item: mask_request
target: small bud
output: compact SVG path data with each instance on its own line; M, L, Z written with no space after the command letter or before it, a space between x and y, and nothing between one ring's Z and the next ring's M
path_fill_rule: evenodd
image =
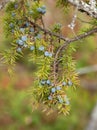
M65 94L64 98L66 106L67 105L71 104L70 103L68 98Z
M30 9L29 14L32 15L33 13L32 9L31 11Z
M26 48L28 45L26 44L22 45Z
M37 36L35 36L35 40L38 39L39 39L41 38L41 34L37 34Z

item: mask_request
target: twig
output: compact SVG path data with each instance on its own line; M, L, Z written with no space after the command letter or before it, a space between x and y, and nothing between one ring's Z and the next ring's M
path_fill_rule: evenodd
M75 36L75 37L70 39L63 44L63 45L59 47L55 55L54 60L53 67L54 65L54 73L56 73L56 65L57 65L61 62L57 62L58 60L59 55L62 51L62 50L66 49L67 46L73 42L77 41L81 39L86 38L86 37L91 35L92 34L96 33L97 32L97 28L95 28L91 30L86 33L79 35ZM54 76L55 78L55 75Z
M36 27L45 33L51 35L49 36L54 36L64 41L68 41L69 39L65 37L54 33L44 28L43 28L34 22L29 20L28 21L28 22Z
M93 25L92 23L81 19L82 18L77 17L77 19L84 23L88 24Z
M59 54L61 51L63 46L62 46L60 47L59 47L55 54L53 66L54 71L53 69L54 73L54 82L56 82L56 75L57 71L56 73L57 67L59 65L60 61L58 60ZM65 45L66 48L68 42L65 42L66 47Z
M50 35L53 36L54 36L66 42L59 48L61 48L60 51L63 47L64 49L64 46L67 44L65 43L69 44L76 41L83 39L95 33L97 33L97 26L96 28L92 28L92 29L82 34L76 36L72 38L70 38L70 39L60 35L54 33L48 30L43 28L37 24L32 21L28 20L29 23L30 21L30 25L31 24L38 28L45 33Z
M57 54L58 52L57 56L60 52L60 51L64 50L65 47L70 44L77 41L85 38L89 36L95 34L93 33L97 33L97 27L95 28L94 28L82 34L76 36L76 37L69 39L59 48Z
M73 38L67 40L63 45L59 47L56 53L55 58L56 60L58 57L59 53L63 50L64 50L65 47L70 44L76 41L86 38L86 37L91 35L95 33L97 33L97 26L96 28L89 30L89 31L82 34L78 35Z

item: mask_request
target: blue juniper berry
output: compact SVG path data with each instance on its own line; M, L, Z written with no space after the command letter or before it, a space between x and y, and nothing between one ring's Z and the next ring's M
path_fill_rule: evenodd
M52 53L51 53L47 51L46 52L45 50L44 55L48 57L52 57Z
M13 18L16 14L17 13L12 12L12 16Z
M27 28L29 26L29 22L27 22L25 24Z
M20 53L21 51L22 53L22 50L19 46L16 51Z
M24 33L25 29L23 28L18 29L20 30L20 32Z
M44 55L47 56L49 56L49 52L47 51L45 51Z
M48 96L48 100L52 100L52 96L50 96L52 95Z
M30 32L34 32L34 28L32 26L30 29Z
M46 9L46 6L44 5L41 6L42 9Z
M40 51L44 51L44 46L40 46L39 49Z
M68 85L67 84L65 81L61 84L64 86Z
M61 95L57 96L59 103L63 103L63 100L61 96L59 96Z
M21 46L25 44L24 43L23 41L19 39L19 40L16 41L17 44Z
M42 6L42 7L37 8L37 11L40 13L45 14L46 12L46 7Z
M61 90L61 87L59 86L56 87L57 90Z
M15 10L16 9L18 8L18 4L16 3L14 6Z
M14 33L14 29L12 29L11 32Z
M50 82L52 81L48 80L45 82L49 85L52 83Z
M42 80L40 81L41 85L45 85L46 84L46 80Z
M26 35L21 37L22 41L27 41L27 36Z
M13 28L15 26L13 25L15 24L11 23L9 24L10 28Z
M56 91L55 87L54 89L53 87L51 90L52 93L55 93Z
M72 86L72 81L69 80L68 82L68 86Z
M40 14L42 12L42 8L40 7L38 7L37 10Z
M30 48L30 49L32 52L35 48L36 47L32 45Z

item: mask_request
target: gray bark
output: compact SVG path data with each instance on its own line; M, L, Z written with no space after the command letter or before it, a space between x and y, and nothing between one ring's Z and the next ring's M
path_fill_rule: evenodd
M97 130L97 102L96 105L92 113L91 118L87 127L86 130Z
M78 9L83 11L88 14L88 15L92 17L97 18L97 10L96 5L96 0L94 0L95 4L94 2L93 4L93 0L90 0L89 4L88 4L82 0L68 0L68 2L72 4L72 5L77 7Z
M81 75L87 74L93 72L97 72L97 65L92 65L94 66L89 66L82 68L78 69L77 72L80 76Z
M0 9L1 11L10 0L0 0Z

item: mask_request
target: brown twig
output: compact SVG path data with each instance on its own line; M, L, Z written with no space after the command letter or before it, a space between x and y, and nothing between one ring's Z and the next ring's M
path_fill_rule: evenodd
M82 34L70 39L67 41L61 46L57 49L54 59L53 67L54 69L54 74L55 74L57 74L56 73L56 69L57 67L56 66L61 62L57 62L59 57L59 54L65 49L66 49L67 46L72 43L79 40L86 38L86 37L91 35L97 32L97 27L93 29L91 29L91 30L87 32ZM56 80L55 75L54 76L54 77Z
M29 23L33 25L45 33L51 35L49 36L54 36L61 40L65 41L65 42L60 48L64 48L65 45L66 43L69 44L76 41L83 39L95 33L97 33L97 27L93 28L90 30L82 34L76 36L72 38L67 38L63 36L53 33L53 32L43 28L37 24L32 21L28 20L28 22L31 22ZM62 47L62 46L63 46L63 47Z
M64 41L68 41L68 38L65 37L54 33L53 32L43 28L34 22L27 19L29 23L33 25L45 33L51 35L49 36L54 36L58 38L59 39L63 40Z
M58 55L60 52L60 51L64 50L65 47L70 44L77 41L85 38L89 36L95 34L93 33L97 33L97 27L95 28L94 28L82 34L76 36L70 39L69 39L60 47L59 48L56 54L56 57L58 57Z

